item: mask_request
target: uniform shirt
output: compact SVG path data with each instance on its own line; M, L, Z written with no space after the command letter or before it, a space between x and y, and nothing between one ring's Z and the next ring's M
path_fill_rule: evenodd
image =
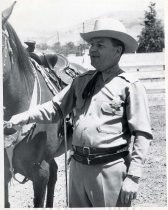
M91 98L83 99L82 96L83 91L87 84L94 75L95 71L90 71L74 79L73 83L65 88L53 98L53 100L41 106L32 114L31 119L35 118L37 122L56 122L61 116L64 117L73 110L75 112L73 137L72 144L77 146L96 147L104 148L122 145L130 142L131 136L136 134L137 131L145 133L152 139L152 134L150 124L150 120L147 99L145 89L141 82L122 71L118 69L113 69L113 72L109 71L103 72L96 83L94 94ZM130 168L129 173L136 176L141 176L142 168L146 154L146 150L149 144L149 140L146 138L146 143L140 144L141 148L136 147L135 146Z

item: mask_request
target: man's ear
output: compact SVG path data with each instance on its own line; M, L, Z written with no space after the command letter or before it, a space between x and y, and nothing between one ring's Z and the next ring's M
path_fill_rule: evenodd
M121 55L122 54L122 50L123 50L122 46L118 46L117 48L117 52Z

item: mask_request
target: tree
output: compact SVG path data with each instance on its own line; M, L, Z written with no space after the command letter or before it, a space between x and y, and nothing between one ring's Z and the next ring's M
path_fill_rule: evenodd
M62 55L63 53L66 57L68 54L75 54L76 52L76 47L73 42L70 42L66 43L66 44L62 46Z
M76 47L73 42L68 42L66 45L68 55L69 54L75 54L76 50Z
M60 42L56 42L56 44L55 42L51 48L53 50L57 53L61 53L61 43Z
M139 46L137 52L141 53L144 52L159 52L163 51L164 45L164 30L162 25L161 20L157 19L157 14L155 8L155 3L153 3L151 2L149 6L149 11L145 11L145 15L143 23L143 27L141 33L138 37L139 38L138 43L139 41Z
M36 45L36 48L40 50L47 50L48 48L48 47L47 43L40 43Z

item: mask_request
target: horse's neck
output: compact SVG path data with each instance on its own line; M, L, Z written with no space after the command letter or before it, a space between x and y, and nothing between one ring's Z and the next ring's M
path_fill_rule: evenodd
M6 111L5 118L9 118L13 115L28 110L30 103L33 90L34 81L34 77L32 74L29 78L29 83L32 83L30 84L26 84L29 86L26 86L25 82L22 76L19 72L19 69L15 70L15 72L13 68L13 72L12 70L7 82L4 85L3 89L4 89L3 93L4 101L4 106Z

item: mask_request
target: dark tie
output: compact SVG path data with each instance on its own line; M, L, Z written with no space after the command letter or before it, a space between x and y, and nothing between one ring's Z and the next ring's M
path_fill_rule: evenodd
M95 73L92 78L87 84L82 94L82 98L85 99L88 97L92 96L94 92L95 88L96 82L98 78L102 73L99 71Z

